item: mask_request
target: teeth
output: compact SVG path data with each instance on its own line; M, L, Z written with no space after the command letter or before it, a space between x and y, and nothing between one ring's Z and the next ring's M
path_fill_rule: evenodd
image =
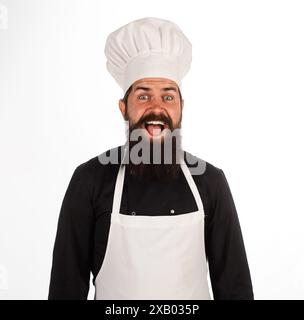
M146 124L159 125L164 125L164 122L162 121L147 121Z

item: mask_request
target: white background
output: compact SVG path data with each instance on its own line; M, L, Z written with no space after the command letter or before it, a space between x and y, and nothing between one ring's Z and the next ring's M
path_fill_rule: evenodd
M61 203L69 181L76 166L101 153L124 142L125 134L124 122L118 108L118 99L122 97L122 92L105 68L104 46L107 34L135 19L151 16L172 20L180 26L193 45L193 61L191 70L184 80L182 93L185 100L183 119L183 143L185 149L225 171L236 205L244 238L256 299L304 299L304 235L303 172L304 43L304 1L285 0L225 1L170 0L137 1L61 0L0 0L0 8L7 7L8 19L7 29L0 25L0 141L1 145L0 174L0 299L47 299L53 246Z

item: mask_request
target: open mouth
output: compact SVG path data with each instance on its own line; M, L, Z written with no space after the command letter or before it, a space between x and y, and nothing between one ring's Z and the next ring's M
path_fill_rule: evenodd
M151 136L157 136L161 135L162 131L166 128L168 128L168 125L163 121L155 120L153 121L146 121L144 125L145 127L145 128Z

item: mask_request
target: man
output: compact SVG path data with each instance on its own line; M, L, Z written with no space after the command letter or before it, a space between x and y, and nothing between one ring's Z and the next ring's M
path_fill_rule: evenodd
M207 279L209 270L214 299L253 299L251 279L237 213L229 187L223 171L183 150L180 135L183 104L181 92L181 80L190 69L191 59L191 44L176 24L166 20L154 18L144 18L127 24L110 34L106 43L107 68L124 91L124 98L119 101L119 108L128 126L126 143L89 160L76 168L65 195L61 208L53 255L53 262L49 292L49 299L87 299L91 271L95 288L95 299L211 299Z

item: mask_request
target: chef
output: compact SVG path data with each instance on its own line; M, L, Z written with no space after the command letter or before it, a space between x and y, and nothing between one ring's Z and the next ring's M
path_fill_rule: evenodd
M236 209L224 171L182 149L181 126L184 102L181 92L181 81L190 69L192 49L191 43L178 26L172 21L149 17L133 21L112 32L107 38L105 49L107 60L107 69L122 89L125 96L119 100L119 107L126 125L126 142L97 156L77 166L71 178L61 206L53 254L53 260L49 290L49 299L87 299L92 274L96 300L199 299L254 299L248 263ZM207 284L210 277L211 287Z

